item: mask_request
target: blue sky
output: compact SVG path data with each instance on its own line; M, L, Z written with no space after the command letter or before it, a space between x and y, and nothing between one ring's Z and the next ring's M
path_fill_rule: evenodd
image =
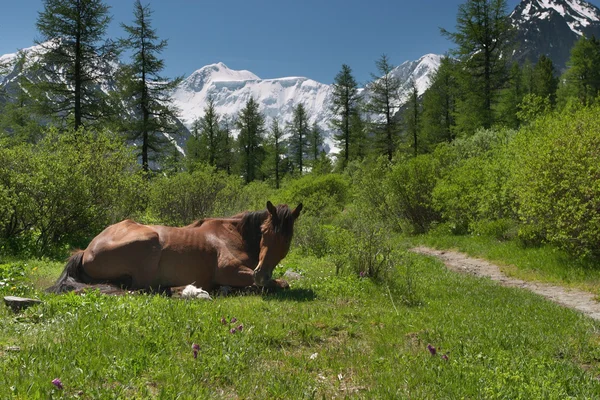
M331 83L344 62L351 67L358 82L364 85L376 71L375 62L384 52L395 66L407 60L414 60L427 53L444 53L454 45L439 34L439 27L454 30L458 6L464 0L309 0L299 1L277 0L229 0L225 1L163 0L143 1L143 5L149 3L154 12L152 23L160 38L169 39L169 47L162 53L166 63L165 76L187 75L207 64L222 62L232 69L247 69L262 78L276 78L288 76L305 76L324 83ZM18 49L31 46L37 36L35 21L44 4L39 0L2 0L0 19L0 54L12 53ZM119 23L131 24L133 20L133 0L104 0L111 8L113 19L108 35L115 38L124 35ZM518 4L520 0L508 0L509 12ZM600 5L600 0L594 0L591 4Z

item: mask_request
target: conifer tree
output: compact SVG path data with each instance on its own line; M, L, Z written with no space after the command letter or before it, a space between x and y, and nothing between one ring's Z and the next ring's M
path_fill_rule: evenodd
M420 106L418 89L414 77L412 77L410 81L409 92L409 97L405 107L403 118L405 125L406 131L412 142L414 156L417 156L419 149L419 139L421 127L421 108Z
M307 153L310 128L309 121L309 117L304 106L300 103L294 108L292 121L288 125L288 130L290 134L289 139L289 144L290 158L294 167L302 174L304 167L304 159Z
M439 66L432 78L430 86L423 95L423 113L422 117L423 125L423 136L427 138L428 144L433 145L443 141L452 142L455 137L456 121L455 123L456 105L459 89L455 61L449 57L443 57Z
M498 99L499 92L506 80L508 70L507 65L511 39L513 32L507 12L506 0L468 0L460 6L457 16L456 33L442 29L442 34L446 36L458 46L452 53L461 61L461 67L464 72L461 76L461 90L464 95L460 98L458 123L461 130L472 132L479 127L489 128L495 123L493 111Z
M219 140L220 139L219 116L216 111L213 96L209 96L207 100L207 104L204 110L204 115L198 122L198 133L202 152L201 156L202 160L212 166L216 166L216 160L218 156Z
M541 55L533 70L532 83L532 92L540 97L549 99L551 105L554 105L556 101L556 93L558 85L558 79L556 76L556 72L552 60L545 55Z
M561 79L562 84L559 91L559 101L563 106L569 98L574 98L580 103L586 105L592 104L598 95L600 88L600 70L597 65L600 65L600 41L594 37L590 38L582 36L575 44L571 50L570 58L567 63L568 68L562 76Z
M282 175L282 158L284 157L286 150L283 140L283 131L280 127L279 121L275 117L272 121L267 138L267 156L265 169L267 175L274 174L276 188L279 189Z
M309 156L313 163L317 161L319 157L320 151L323 144L323 136L319 127L315 121L311 128L309 133L308 142Z
M352 160L356 159L361 160L367 157L371 149L369 145L368 130L370 124L368 120L364 121L361 112L356 112L350 117L351 136L352 140L351 141L350 152L352 156Z
M239 129L238 143L240 150L240 157L239 159L241 172L247 184L259 177L259 168L263 160L263 135L265 130L264 123L265 125L264 116L260 113L258 103L251 96L245 106L240 112L235 126Z
M27 142L34 143L38 141L42 136L42 127L37 116L34 114L35 105L35 101L31 95L35 83L31 81L26 72L26 66L28 59L25 52L19 51L14 61L0 66L0 73L8 74L10 70L13 77L10 83L2 87L0 94L0 137L7 136L17 143Z
M339 156L342 161L342 167L346 166L350 158L351 136L351 117L358 112L359 102L358 86L351 69L348 65L343 64L341 70L336 76L334 80L332 92L332 103L331 110L334 116L331 121L331 125L335 132L334 139L338 144L341 149Z
M44 10L39 13L36 26L41 38L37 43L40 45L39 60L35 67L40 70L38 76L45 76L48 80L42 80L35 85L35 93L42 114L64 119L76 130L85 123L92 123L107 116L109 112L107 97L100 89L101 82L106 82L112 74L111 62L117 59L117 48L113 42L104 38L107 29L110 22L109 7L102 0L43 0Z
M514 129L519 127L520 121L517 115L521 103L526 93L523 87L523 81L522 70L518 63L514 62L510 70L509 77L507 81L506 86L500 93L499 102L497 106L497 116L496 120L505 126Z
M371 74L373 79L368 86L370 97L366 105L366 111L374 115L377 119L373 121L374 132L377 138L380 151L387 156L391 162L396 145L398 135L401 129L398 120L394 117L400 107L400 93L401 83L399 79L391 74L394 68L384 53L376 63L378 74Z
M142 5L140 0L136 0L134 4L134 13L135 19L132 25L121 24L127 34L126 38L119 40L122 47L133 52L131 63L124 66L121 74L122 94L122 100L129 106L126 108L135 110L135 115L125 120L122 128L127 132L129 140L141 142L141 154L143 170L148 171L149 166L150 152L158 155L171 142L166 138L180 134L181 128L177 121L178 111L173 104L170 94L179 83L181 78L169 79L160 75L164 67L164 60L159 58L159 54L165 49L168 44L166 40L159 40L155 30L151 25L152 10L147 6Z
M235 124L233 117L226 115L221 118L221 124L219 132L219 138L218 142L216 164L217 168L225 171L230 175L232 166L235 164L235 154L233 150L234 138L233 140L232 130Z

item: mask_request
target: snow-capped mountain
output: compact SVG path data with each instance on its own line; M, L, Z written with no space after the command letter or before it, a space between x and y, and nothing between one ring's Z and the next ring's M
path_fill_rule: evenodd
M222 63L217 63L200 68L182 81L172 95L174 103L181 111L180 120L189 132L194 121L203 116L209 97L213 98L219 116L237 116L251 96L258 102L261 111L265 116L268 124L276 117L283 126L293 118L293 108L302 103L309 114L309 123L316 122L324 134L325 150L329 153L337 152L329 122L333 116L330 109L332 92L332 86L315 81L305 77L290 77L271 79L262 79L250 71L244 70L232 70ZM430 80L440 63L441 55L428 54L415 61L407 61L395 68L392 74L402 82L401 96L403 104L408 97L411 80L414 78L420 95L430 86ZM17 82L17 78L21 71L14 67L3 73L0 69L0 87L9 87ZM8 54L0 57L0 64L12 64L16 59L18 54ZM34 58L41 47L35 46L22 51ZM113 88L111 82L106 82L101 85L103 90L109 91ZM368 86L360 91L364 99L368 99L369 91ZM183 149L186 137L177 139L178 148ZM114 64L115 71L119 66Z
M195 120L202 117L209 97L214 98L217 114L234 116L238 114L251 96L259 103L261 112L265 115L268 123L275 117L283 124L291 121L294 107L303 104L309 116L309 123L316 122L324 134L325 150L329 152L337 152L329 123L332 117L330 109L332 90L332 86L302 77L292 77L272 79L262 79L247 70L237 71L230 69L222 63L206 66L194 72L182 82L173 94L174 101L181 111L182 120L189 129ZM410 81L414 77L420 95L430 86L431 77L440 64L441 56L433 54L428 54L415 61L408 61L395 68L392 73L402 81L401 97L406 101L410 87ZM366 98L369 94L368 87L362 93Z
M182 81L173 94L174 103L181 111L182 121L189 129L195 120L202 117L209 97L213 99L218 114L222 116L237 116L245 106L247 101L252 97L256 100L269 125L272 118L277 118L282 125L291 121L294 107L299 104L303 104L309 116L309 123L317 122L318 126L325 132L329 130L328 122L331 117L329 107L331 92L331 86L303 77L292 77L273 79L261 79L253 73L244 70L238 71L230 69L223 63L219 63L206 66L196 71ZM327 150L331 149L333 144L330 139L330 135L326 135Z
M529 60L535 64L541 54L548 56L553 62L558 71L564 71L573 45L582 35L600 37L600 9L584 0L523 0L510 15L512 23L516 30L516 37L517 49L514 56L520 61Z

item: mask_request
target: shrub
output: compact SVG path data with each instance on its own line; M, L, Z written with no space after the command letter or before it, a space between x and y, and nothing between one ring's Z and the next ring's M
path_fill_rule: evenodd
M238 206L242 189L240 180L227 175L223 172L218 172L209 166L196 168L193 172L181 172L169 177L158 178L152 182L149 198L149 212L161 223L178 226L189 224L196 220L222 213L229 213Z
M286 184L282 193L283 201L294 206L298 203L303 202L303 214L316 216L324 220L328 220L341 211L349 200L349 183L344 177L338 174L317 175L309 174Z
M546 240L556 244L582 257L590 255L600 256L600 134L600 108L594 107L566 113L544 116L525 128L514 142L515 160L512 173L512 184L515 188L518 204L518 212L527 232L545 236Z
M8 242L29 241L38 253L56 249L67 243L79 244L97 233L107 225L129 216L139 208L139 198L142 179L137 164L131 150L125 147L119 138L110 133L81 130L75 131L62 131L52 128L36 146L26 144L0 150L0 186L5 195L10 198L8 212L3 208L4 217L0 217L4 222L1 233Z
M439 220L440 216L433 206L432 197L433 190L436 184L439 172L437 159L430 155L421 155L396 164L393 166L385 181L387 191L386 202L392 221L396 227L411 233L421 233L427 231L432 223Z

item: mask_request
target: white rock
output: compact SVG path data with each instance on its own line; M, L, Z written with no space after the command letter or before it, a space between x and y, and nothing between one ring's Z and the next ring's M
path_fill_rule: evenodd
M207 291L203 290L202 288L198 288L193 285L187 285L182 292L181 297L187 299L199 299L212 300L212 299Z

